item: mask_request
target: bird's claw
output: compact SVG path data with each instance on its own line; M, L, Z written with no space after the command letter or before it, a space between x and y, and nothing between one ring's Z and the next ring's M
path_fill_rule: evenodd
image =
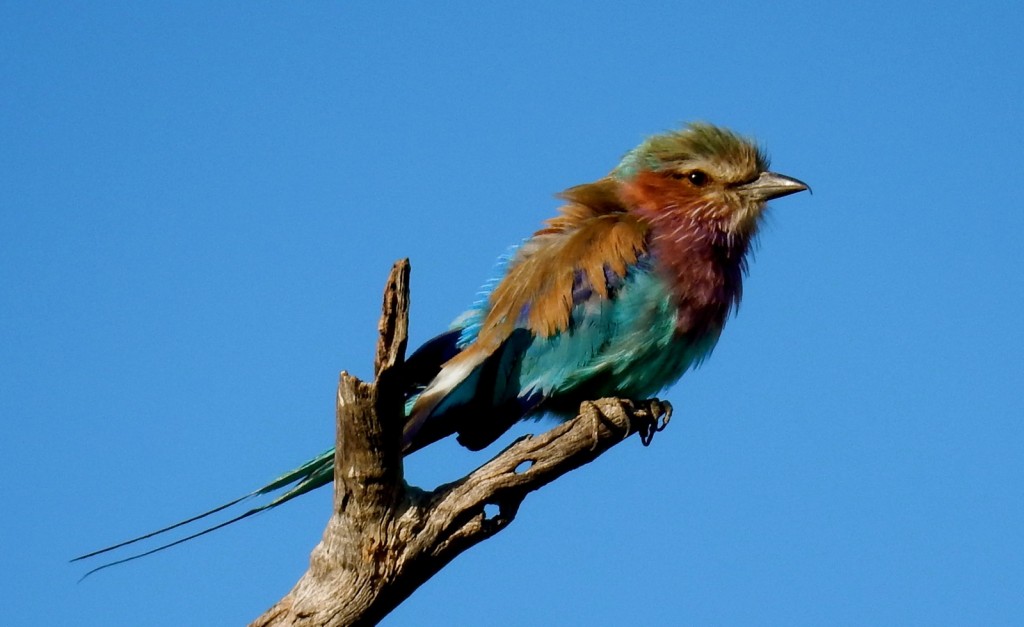
M644 446L649 446L655 433L662 431L669 423L673 410L671 403L657 399L648 399L640 401L634 401L619 399L614 408L619 415L636 425L636 431L639 435ZM581 404L581 412L590 415L593 421L593 441L592 450L597 448L599 440L599 424L605 416L597 404L588 401ZM627 429L623 435L623 439L629 436L633 430Z
M671 403L654 398L638 402L639 407L635 409L634 415L640 422L637 430L644 446L649 446L653 439L655 433L663 431L670 421L673 409Z

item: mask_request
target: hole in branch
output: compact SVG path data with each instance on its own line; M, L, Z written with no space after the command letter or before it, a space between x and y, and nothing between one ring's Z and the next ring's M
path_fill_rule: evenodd
M496 504L492 503L486 503L483 508L483 511L485 520L492 520L497 517L500 513L500 506Z
M521 462L514 470L515 474L520 474L525 472L529 470L534 464L535 460L529 459Z

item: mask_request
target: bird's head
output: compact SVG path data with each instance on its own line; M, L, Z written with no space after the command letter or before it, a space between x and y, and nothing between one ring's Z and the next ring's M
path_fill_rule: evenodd
M724 235L750 237L755 233L767 201L808 189L807 185L796 179L769 171L769 158L754 142L725 129L704 123L692 123L682 130L652 136L627 154L611 174L619 182L622 196L626 203L650 220L670 219L674 222L683 219L696 222L704 228Z

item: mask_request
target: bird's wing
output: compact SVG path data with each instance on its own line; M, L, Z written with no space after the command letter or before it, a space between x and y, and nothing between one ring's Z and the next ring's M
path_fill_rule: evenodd
M522 415L534 400L522 397L521 390L511 388L523 352L535 341L554 337L570 329L574 307L584 300L610 298L612 289L624 280L627 272L646 251L647 227L624 209L618 200L614 181L604 179L595 183L573 188L561 194L569 203L518 249L507 265L504 273L475 310L462 323L462 350L443 365L412 406L406 428L406 445L412 440L428 420L450 412L460 406L482 403L482 407L497 408L514 400L519 404L507 410Z

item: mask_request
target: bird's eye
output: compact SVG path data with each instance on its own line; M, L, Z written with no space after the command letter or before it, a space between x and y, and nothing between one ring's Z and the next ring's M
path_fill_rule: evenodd
M703 187L708 181L708 175L704 172L700 170L693 170L686 174L687 180L696 187Z

